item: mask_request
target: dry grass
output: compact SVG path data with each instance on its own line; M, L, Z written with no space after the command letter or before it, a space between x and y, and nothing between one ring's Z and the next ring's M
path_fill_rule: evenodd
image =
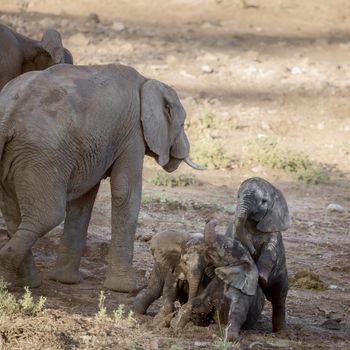
M298 288L317 290L326 290L328 286L327 285L326 283L321 280L319 275L316 273L309 270L303 270L298 272L294 275L290 277L289 278L289 285Z

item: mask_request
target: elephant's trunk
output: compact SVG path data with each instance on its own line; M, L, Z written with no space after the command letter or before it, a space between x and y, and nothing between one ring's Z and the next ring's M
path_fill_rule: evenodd
M218 223L214 220L210 220L210 221L206 223L204 231L204 238L206 242L213 243L216 239L216 235L215 228L217 224Z
M253 209L255 204L253 196L249 194L243 197L238 200L238 204L236 209L235 222L235 237L243 244L248 248L248 249L252 256L256 253L255 248L253 244L248 237L247 233L245 229L246 222Z
M189 282L189 293L188 300L190 300L195 297L197 296L199 287L201 281L202 275L201 271L193 271L189 277L188 284Z
M251 212L253 207L254 207L253 194L249 193L244 193L246 194L241 194L237 204L235 216L235 224L236 234L241 241L243 238L244 227L246 223L246 221L249 216Z
M199 170L207 170L207 168L205 166L199 165L195 163L188 157L187 157L183 159L185 163L194 169Z

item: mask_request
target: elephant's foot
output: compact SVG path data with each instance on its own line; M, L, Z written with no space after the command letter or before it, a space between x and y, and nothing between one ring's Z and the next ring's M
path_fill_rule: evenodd
M129 269L125 271L122 271L108 272L106 279L104 283L104 287L111 290L119 292L123 292L125 293L132 292L138 290L137 280L136 275L136 271L132 268Z
M192 310L193 308L191 304L184 304L179 310L177 315L172 319L170 324L171 328L175 331L179 331L182 330L191 319L192 314Z
M30 252L30 256L28 254L18 268L15 267L10 264L10 259L0 257L0 276L14 287L22 287L27 286L31 288L37 287L41 285L41 278L40 274L35 265L33 257Z
M31 288L35 288L40 286L42 282L42 279L40 274L34 264L32 267L27 267L21 268L17 271L16 275L16 279L14 283L15 286L19 286L23 287L27 286Z
M16 286L16 270L12 268L1 258L0 259L0 279L2 279L8 283L12 286Z
M238 344L240 340L239 331L239 329L230 327L227 331L227 340L234 343L234 344Z
M157 329L168 327L170 326L171 320L173 317L173 305L171 304L164 304L160 309L158 313L154 318L153 320L153 324Z
M49 273L49 279L60 282L60 283L69 284L78 284L82 282L84 278L87 278L87 275L79 271L80 270L64 267L54 267Z
M273 332L279 332L283 331L287 329L287 325L285 320L284 317L282 317L278 319L273 319Z

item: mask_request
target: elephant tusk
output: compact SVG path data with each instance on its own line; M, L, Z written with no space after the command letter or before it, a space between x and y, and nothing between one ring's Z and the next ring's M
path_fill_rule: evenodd
M184 158L186 159L183 159L184 162L191 167L197 170L207 170L207 168L205 166L199 165L195 163L188 157Z

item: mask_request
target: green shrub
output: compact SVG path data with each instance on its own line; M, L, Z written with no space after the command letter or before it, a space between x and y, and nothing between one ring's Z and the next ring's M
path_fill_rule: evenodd
M232 159L226 154L224 150L216 140L209 138L207 139L192 143L191 152L191 156L196 162L209 168L210 169L221 169L230 167L232 164Z
M19 301L20 308L22 312L23 313L30 316L34 316L41 311L42 311L46 302L46 298L41 296L40 296L38 301L36 304L34 301L31 293L28 287L24 287L25 291L25 292L23 296Z
M142 198L142 203L147 205L148 204L155 203L166 204L176 202L176 200L171 197L167 194L163 192L155 192L153 193L143 193Z
M288 173L297 180L302 182L315 184L327 181L329 177L327 173L326 168L323 164L310 160L309 156L302 152L297 152L284 147L278 144L278 142L273 139L267 138L261 138L253 141L248 144L246 151L243 155L242 160L242 164L260 164L275 169L279 169Z
M99 303L98 305L99 309L96 315L96 319L101 320L103 320L107 318L107 310L105 306L105 302L106 298L103 291L100 291L99 299Z
M0 279L0 317L7 315L14 314L18 312L19 310L19 306L16 299L14 295L8 292L8 288L9 284L5 281L2 279Z
M159 186L174 187L183 187L192 185L196 183L196 178L194 175L190 174L186 174L172 175L162 172L157 172L156 176L150 181L155 185Z
M39 312L43 310L47 298L41 296L37 302L35 302L30 291L28 287L24 288L25 292L21 299L17 300L13 294L9 293L8 288L9 284L2 279L0 279L0 317L7 315L11 315L19 313L29 316L36 316Z

